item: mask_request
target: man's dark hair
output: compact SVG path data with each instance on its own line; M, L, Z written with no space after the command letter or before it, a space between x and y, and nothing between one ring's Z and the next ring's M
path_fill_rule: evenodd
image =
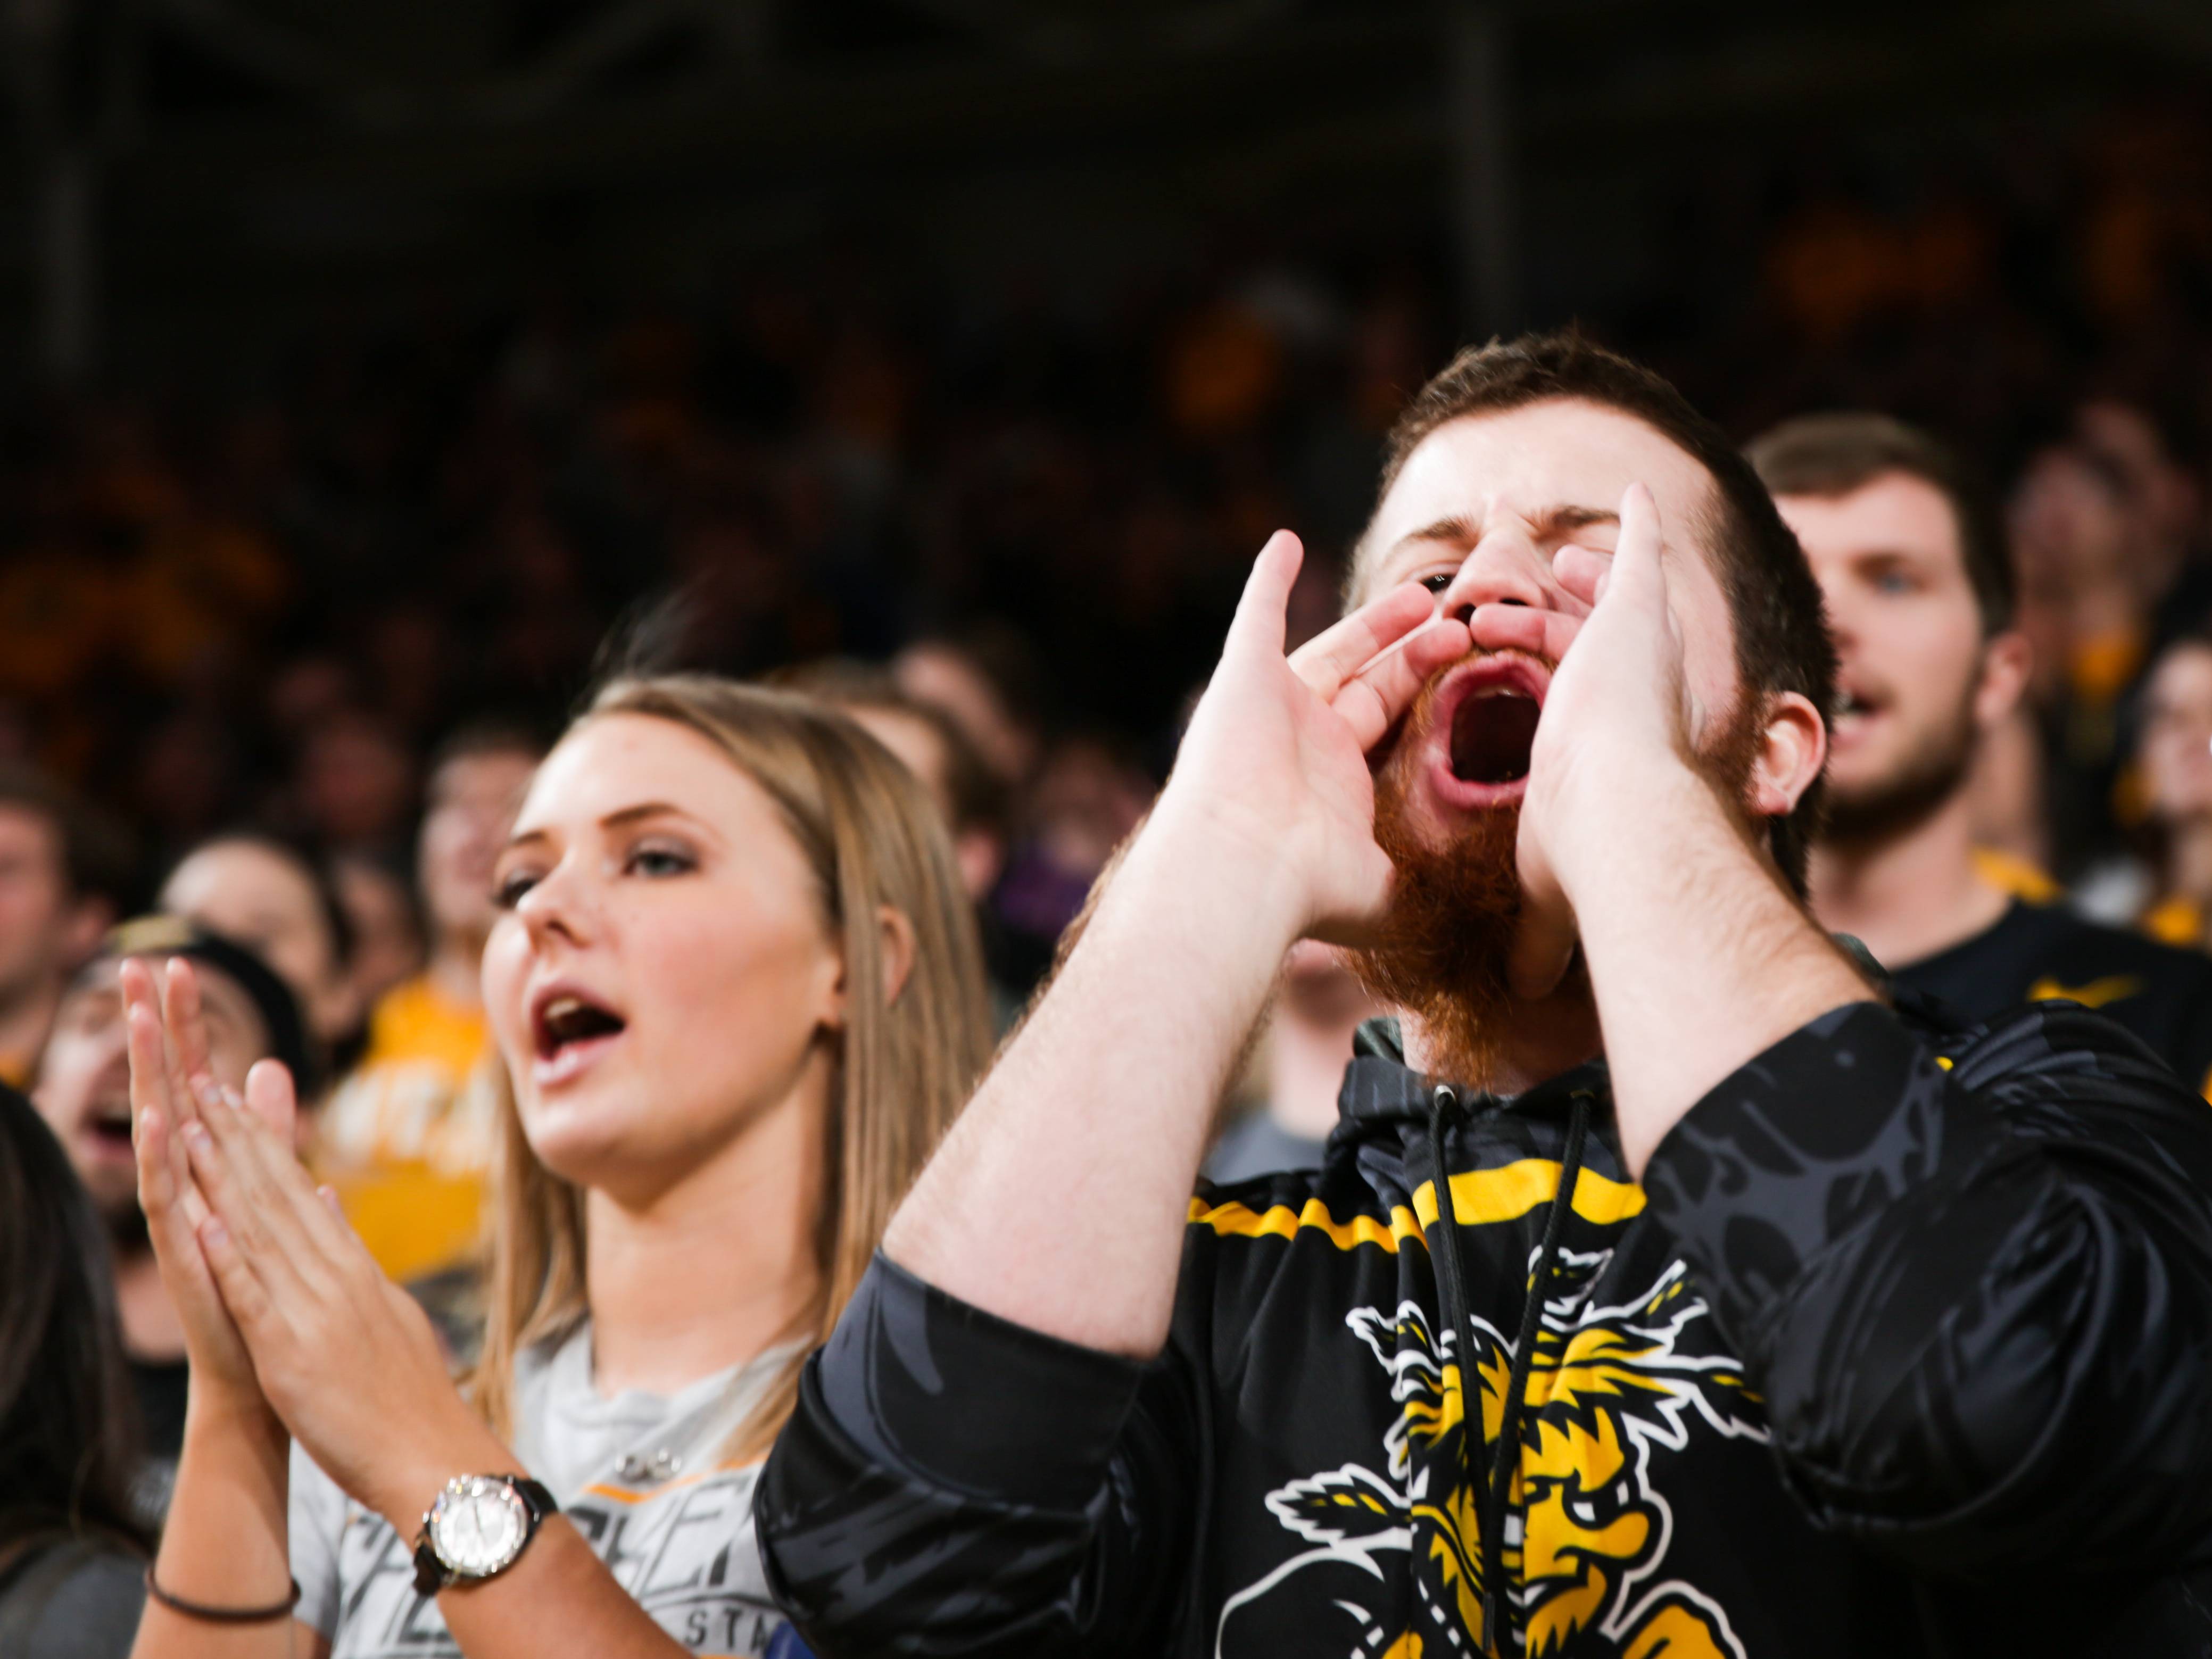
M0 1551L48 1530L104 1533L145 1552L152 1542L131 1497L138 1462L137 1417L125 1367L106 1231L52 1133L23 1096L0 1085Z
M1738 670L1747 687L1759 693L1798 692L1827 718L1832 708L1836 659L1826 626L1821 592L1799 546L1750 464L1715 423L1701 415L1663 378L1571 330L1465 349L1414 397L1389 433L1377 500L1386 497L1410 454L1432 433L1454 420L1557 400L1577 400L1613 409L1643 422L1687 453L1706 471L1715 484L1704 536L1731 613ZM1769 825L1772 852L1782 873L1802 898L1805 891L1807 860L1825 783L1816 779L1790 813ZM1354 562L1354 584L1361 580L1363 557Z
M303 841L288 834L252 824L242 824L211 834L192 845L170 865L155 890L163 892L181 865L210 848L229 845L248 846L264 851L294 867L312 889L317 911L331 941L334 965L342 973L350 969L357 942L353 920L346 909L331 866Z
M72 897L103 897L119 910L131 896L134 872L134 854L128 834L113 820L91 806L52 775L25 762L0 759L0 805L47 820L58 846L65 883Z
M1967 576L1979 611L1984 639L2009 627L2014 607L2014 580L1997 503L1987 483L1954 453L1929 434L1890 416L1875 412L1846 411L1806 416L1784 422L1747 445L1745 455L1772 495L1835 498L1850 494L1885 476L1898 473L1919 480L1939 493L1952 512Z

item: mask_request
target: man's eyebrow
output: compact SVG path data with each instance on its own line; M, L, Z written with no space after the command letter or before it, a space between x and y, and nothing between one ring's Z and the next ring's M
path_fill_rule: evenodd
M1614 509L1568 505L1564 505L1549 509L1539 515L1536 522L1539 528L1548 534L1565 533L1596 524L1619 525L1620 516Z
M1471 544L1480 539L1480 526L1473 518L1464 515L1451 515L1405 533L1395 541L1377 562L1377 568L1386 565L1410 547L1419 544L1440 542ZM1545 538L1571 533L1595 524L1619 525L1619 512L1610 508L1565 504L1541 510L1534 516L1533 526Z

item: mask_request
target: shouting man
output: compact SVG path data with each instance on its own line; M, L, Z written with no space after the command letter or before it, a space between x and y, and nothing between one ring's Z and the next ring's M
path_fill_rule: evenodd
M1452 363L1401 420L1346 621L1285 659L1283 617L1300 551L1286 535L1262 550L1171 780L1046 994L893 1220L879 1258L806 1378L756 1498L772 1581L817 1650L855 1654L1278 1656L2058 1654L2192 1651L2212 1640L2212 1115L2126 1036L2089 1012L2054 1004L1961 1036L1892 1005L1808 918L1799 898L1833 668L1814 578L1749 465L1663 381L1571 337L1490 346ZM1189 1195L1213 1098L1294 938L1347 939L1401 1020L1352 1064L1323 1167Z

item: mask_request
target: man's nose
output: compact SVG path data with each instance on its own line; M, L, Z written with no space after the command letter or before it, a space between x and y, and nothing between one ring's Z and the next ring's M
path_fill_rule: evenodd
M1465 621L1481 605L1503 604L1545 610L1560 610L1568 596L1553 574L1550 557L1527 537L1500 532L1486 537L1470 551L1440 597L1439 615Z

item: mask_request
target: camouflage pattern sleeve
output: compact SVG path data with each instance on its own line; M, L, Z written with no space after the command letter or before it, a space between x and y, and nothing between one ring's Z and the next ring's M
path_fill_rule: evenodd
M1863 1003L1833 1012L1770 1048L1712 1091L1662 1143L1644 1177L1652 1216L1671 1232L1765 1400L1785 1480L1813 1520L1926 1572L2061 1562L2070 1570L2156 1573L2212 1549L2212 1110L2124 1031L2080 1007L2048 1006L1999 1020L1954 1053L1941 1053L1889 1008Z
M1168 1626L1181 1575L1157 1569L1189 1550L1184 1529L1200 1476L1172 1359L1146 1365L1061 1341L996 1318L939 1291L879 1255L830 1340L807 1365L794 1415L775 1446L756 1494L756 1519L772 1589L813 1649L823 1656L1099 1656L1158 1650Z

